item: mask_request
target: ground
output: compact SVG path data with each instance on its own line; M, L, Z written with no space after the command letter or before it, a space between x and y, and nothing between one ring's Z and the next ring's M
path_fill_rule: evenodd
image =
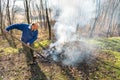
M120 80L120 41L120 37L111 37L113 38L96 39L92 39L88 40L89 43L98 45L99 50L95 51L95 53L98 53L94 59L90 58L88 59L92 61L89 63L88 63L85 61L84 61L73 67L74 66L68 66L62 65L58 63L54 63L44 62L38 57L36 59L37 64L35 65L27 66L25 56L23 52L22 53L22 48L20 47L18 49L10 48L6 40L1 39L0 44L0 80ZM49 44L51 41L46 40L47 38L39 43L45 46L49 45ZM35 43L35 48L39 48L38 42ZM20 44L18 45L20 46ZM40 49L41 51L41 48Z

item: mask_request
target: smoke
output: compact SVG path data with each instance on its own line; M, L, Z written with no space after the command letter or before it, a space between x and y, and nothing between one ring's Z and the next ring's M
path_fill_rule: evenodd
M60 53L64 55L65 56L61 59L63 64L68 65L73 65L80 62L81 61L87 56L91 53L92 49L92 47L83 40L82 39L80 35L78 35L77 31L79 27L83 27L88 24L92 24L90 23L96 16L96 0L48 0L49 6L52 9L53 15L52 17L56 20L56 22L54 26L55 34L57 40L56 42L51 44L50 47L51 48L55 47L54 51L50 52L50 53L52 56L53 60L58 61L59 61L58 56Z

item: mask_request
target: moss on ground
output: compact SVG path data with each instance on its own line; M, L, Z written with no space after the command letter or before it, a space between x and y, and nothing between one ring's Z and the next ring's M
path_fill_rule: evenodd
M109 38L98 40L99 41L103 43L101 44L104 44L103 48L108 50L119 51L120 51L120 38L118 37L111 37L113 38Z
M99 46L100 50L101 48L101 53L98 55L101 55L97 57L100 58L100 63L98 60L98 70L93 73L90 77L92 78L90 79L105 80L120 80L120 37L113 37L111 38L100 39L94 40L96 39L90 40L89 41L90 43L95 45Z
M0 75L0 80L2 80L1 76Z
M51 42L50 40L42 40L44 41L36 42L34 44L35 49L36 48L40 48L41 50L41 46L46 47L48 47Z
M19 53L19 49L21 49L22 48L2 47L0 48L0 52L1 53L0 56L9 55L9 54L15 54L15 53ZM44 40L45 41L35 42L34 46L37 49L39 48L39 49L43 49L41 48L42 45L43 47L47 47L51 42L50 40ZM40 46L41 45L41 46Z
M92 71L94 72L90 72L88 76L89 78L89 80L120 80L120 37L112 37L112 38L96 39L92 39L88 40L88 43L98 46L99 49L101 50L99 55L98 56L98 57L100 61L97 61L95 64L94 62L94 66L97 66L92 68L96 69ZM68 79L66 74L64 75L62 70L58 67L60 66L54 65L54 66L50 64L40 63L39 64L39 65L41 69L47 77L47 78L51 78L51 76L53 80L66 80ZM1 54L0 52L0 56L2 55L6 56L10 54L14 54L13 55L19 51L18 49L10 48L12 47L9 47L5 48L0 48ZM43 40L45 41L35 42L35 48L39 49L41 44L43 46L46 47L52 42L48 40ZM20 68L16 68L18 67L18 65L15 67L10 67L17 73L21 73L22 75L22 70L24 70L25 69L24 65L21 64ZM12 76L8 79L13 80L20 78L19 79L19 80L23 80L26 78L22 78L25 76L20 75L18 76L17 74L16 78L13 74L10 74L14 71L12 71L8 74L12 75ZM81 78L80 74L76 75L74 75L74 76L76 80L80 80ZM19 59L18 62L17 64L19 64ZM2 79L0 76L0 80ZM13 63L16 64L16 62ZM24 74L26 73L24 72L23 72ZM13 61L15 60L10 60ZM7 67L7 64L6 65ZM23 66L23 69L22 68ZM17 70L18 69L20 70Z
M93 70L95 71L89 73L89 79L92 80L120 80L120 37L112 37L112 38L96 39L90 39L86 41L89 43L95 45L100 49L100 53L98 57L100 61L96 61L98 62L93 65L97 66L96 70ZM56 67L58 66L55 66L53 72L53 73L55 72L56 74L53 74L53 80L67 80L66 75L63 75L61 71ZM50 69L48 68L49 70L47 71L44 70L46 69L43 65L43 68L41 65L41 69L42 67L44 72L49 78L51 76ZM41 44L41 45L45 47L49 45L50 43L50 41L44 41L39 43ZM78 76L80 74L76 75L75 79L78 80L82 79ZM37 43L35 44L36 48L39 48L39 44Z
M15 54L19 52L19 50L15 48L9 47L5 48L0 48L0 52L1 52L0 56L3 56L11 54Z

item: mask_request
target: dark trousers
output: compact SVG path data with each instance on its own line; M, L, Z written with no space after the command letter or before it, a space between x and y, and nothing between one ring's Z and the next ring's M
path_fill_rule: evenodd
M34 51L33 50L26 46L27 45L22 44L23 48L26 58L27 63L34 62L34 57L33 59L34 55L33 53ZM35 45L32 44L29 46L33 47Z

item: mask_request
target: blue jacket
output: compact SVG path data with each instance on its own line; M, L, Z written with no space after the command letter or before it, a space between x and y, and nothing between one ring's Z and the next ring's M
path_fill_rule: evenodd
M8 31L13 29L17 29L22 31L22 35L21 39L24 43L28 43L32 44L37 38L38 34L38 30L32 31L31 32L30 25L28 24L14 24L9 26L5 29Z

